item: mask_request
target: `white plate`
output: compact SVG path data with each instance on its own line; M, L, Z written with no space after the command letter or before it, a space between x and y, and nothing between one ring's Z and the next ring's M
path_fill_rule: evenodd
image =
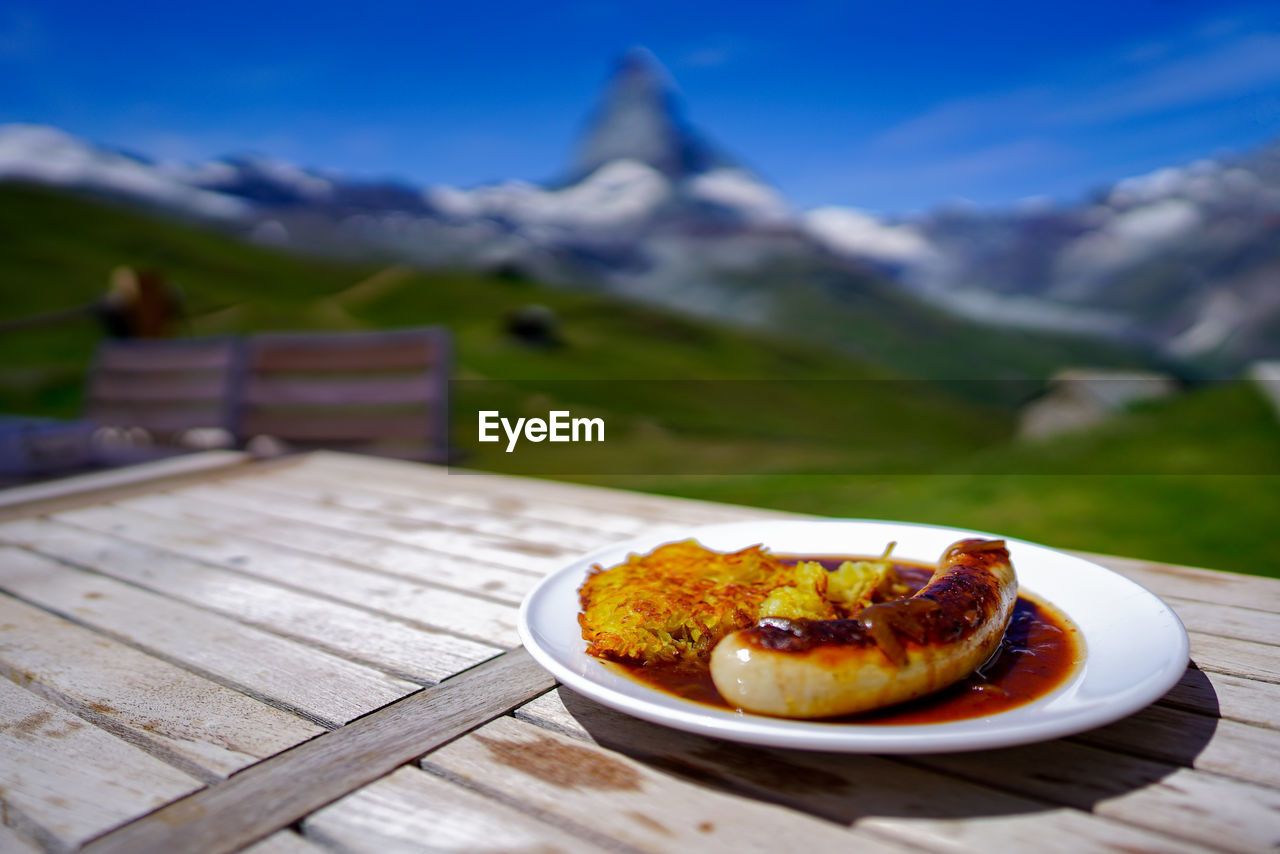
M1145 707L1168 691L1184 673L1188 660L1188 637L1179 619L1161 600L1134 582L1091 562L1035 544L1006 538L1021 588L1055 605L1073 621L1083 636L1085 659L1064 685L1037 701L990 716L935 724L857 724L786 720L715 708L675 697L617 673L586 653L576 616L580 609L577 591L591 565L612 566L633 553L646 553L664 543L693 537L710 549L729 551L760 543L782 554L879 554L887 543L896 540L895 557L934 563L947 545L966 536L998 536L937 526L857 520L781 520L724 524L658 533L595 551L545 578L523 601L518 622L522 641L535 659L566 686L611 708L657 723L718 738L771 746L842 752L895 753L953 752L1014 745L1059 737L1109 723Z

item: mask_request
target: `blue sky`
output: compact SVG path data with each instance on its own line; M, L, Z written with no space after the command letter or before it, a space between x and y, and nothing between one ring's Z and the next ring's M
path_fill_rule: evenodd
M503 178L550 179L567 166L572 144L616 57L633 44L647 46L673 73L693 123L802 206L842 204L889 212L918 210L959 198L994 206L1042 195L1071 199L1118 178L1231 150L1243 150L1280 136L1280 6L1175 0L1070 4L822 2L472 3L153 3L48 2L23 4L0 6L0 120L49 123L99 142L161 158L191 160L250 151L360 175L466 186Z

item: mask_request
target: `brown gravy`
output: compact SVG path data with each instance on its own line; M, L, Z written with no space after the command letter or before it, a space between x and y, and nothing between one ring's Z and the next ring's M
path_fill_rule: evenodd
M1020 593L1008 630L996 654L968 678L942 691L914 701L886 709L828 720L860 724L915 724L938 723L992 715L1027 703L1047 694L1066 681L1084 655L1078 631L1067 618L1051 606ZM682 698L724 709L731 709L715 688L707 664L691 665L616 665L624 672L647 685ZM921 563L894 561L895 568L913 592L925 586L934 568ZM786 555L784 560L817 560L832 571L846 560L860 558Z

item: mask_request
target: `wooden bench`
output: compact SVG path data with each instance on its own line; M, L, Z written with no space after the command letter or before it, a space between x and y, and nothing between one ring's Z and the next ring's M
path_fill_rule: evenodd
M97 349L86 392L86 417L101 427L123 430L144 429L156 446L177 448L188 431L203 428L226 430L229 439L235 431L243 347L243 340L230 336L202 338L117 340L106 340Z
M145 448L116 447L105 462L126 462L180 449L190 432L204 427L225 430L228 444L244 445L258 437L269 436L291 450L331 448L441 463L448 458L448 410L451 345L449 332L441 326L385 331L348 333L287 333L184 339L107 341L98 349L88 382L86 416L98 426L126 431L141 428L155 443Z
M246 341L246 376L236 432L241 442L259 436L270 436L296 449L331 448L442 463L448 456L448 406L451 357L450 335L442 326L377 332L324 334L294 333L254 335Z

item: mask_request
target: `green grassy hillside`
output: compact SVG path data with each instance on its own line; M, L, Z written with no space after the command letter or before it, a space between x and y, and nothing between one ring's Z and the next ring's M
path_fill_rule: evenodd
M890 322L877 317L885 300L849 293L843 307L825 319L826 335L849 329L847 346L836 349L814 343L812 311L797 305L796 333L783 336L751 333L587 293L474 274L426 273L298 258L189 227L38 189L0 185L0 322L87 303L104 293L109 270L120 264L159 267L184 290L191 335L283 329L368 329L444 323L455 335L460 383L456 389L455 434L470 467L518 470L521 457L472 441L474 411L480 402L515 411L561 403L610 419L610 443L594 464L613 474L574 477L626 487L833 515L893 518L980 527L1057 545L1279 575L1280 549L1268 523L1280 514L1280 480L1271 475L1239 474L1244 460L1254 472L1280 471L1280 433L1273 415L1247 386L1213 387L1136 411L1091 434L1028 446L1012 442L1013 411L1005 405L985 405L945 387L918 384L875 401L835 394L850 382L924 373L980 352L979 362L1024 377L1071 361L1094 362L1080 345L986 331L902 309ZM0 333L0 411L75 416L85 364L101 334L93 318ZM561 321L563 346L535 350L515 342L503 332L504 316L515 307L536 303L552 307ZM647 380L766 380L773 385L666 386ZM555 471L557 459L542 457L535 471ZM691 473L636 476L639 471Z

